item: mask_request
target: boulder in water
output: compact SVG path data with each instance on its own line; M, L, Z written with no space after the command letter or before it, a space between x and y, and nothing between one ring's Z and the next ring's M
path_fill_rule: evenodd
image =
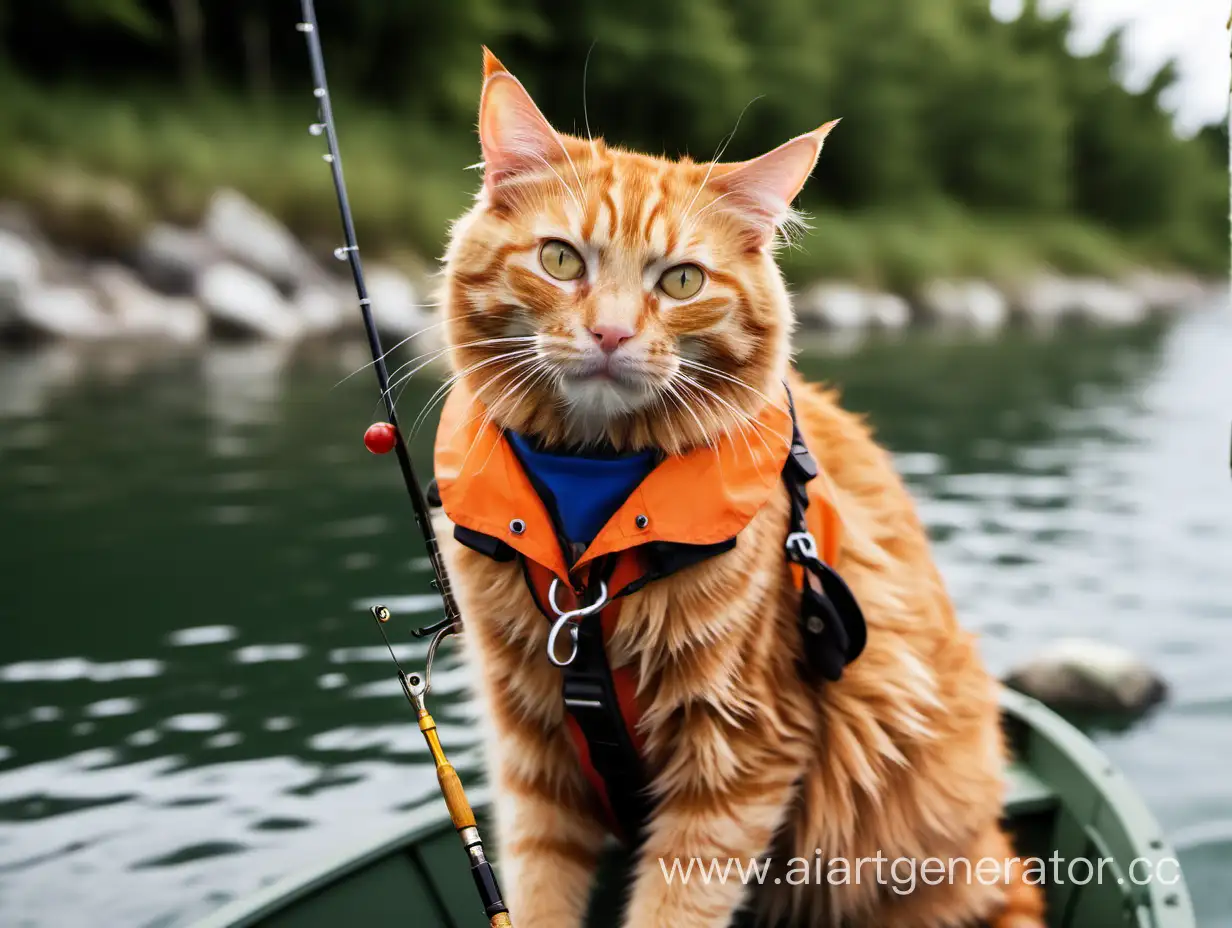
M1003 293L991 284L977 280L938 280L926 285L921 294L921 302L927 317L943 325L967 328L982 332L993 332L1003 328L1009 317L1009 303Z
M222 252L215 242L202 232L162 223L155 223L145 233L135 253L136 264L145 279L154 287L163 292L180 295L188 295L194 291L197 278L206 268L222 259Z
M22 294L37 284L42 274L41 262L37 249L24 237L0 227L0 330L10 329L21 321L18 304Z
M197 296L209 316L212 327L222 335L276 339L292 339L304 334L304 325L272 283L249 269L230 262L221 262L202 272L197 283Z
M271 280L286 292L292 291L302 282L320 275L320 270L302 245L287 228L237 191L222 188L213 195L203 220L203 230L208 238L230 258L255 270Z
M406 339L419 331L429 319L418 302L415 287L410 278L400 270L387 265L373 265L367 270L366 280L374 322L381 333L397 340ZM352 310L358 315L358 306Z
M794 306L797 319L803 328L820 328L832 330L854 330L866 328L873 319L867 293L859 287L848 283L832 282L815 285L808 289L795 300Z
M872 322L879 328L886 330L897 330L907 327L911 321L911 310L907 300L896 294L880 292L874 292L867 295L867 309Z
M1004 680L1005 684L1056 709L1079 712L1138 715L1163 700L1167 693L1167 685L1156 672L1124 648L1097 640L1071 638L1059 640L1023 664L1011 670Z
M87 288L72 286L50 286L37 285L20 290L11 308L18 327L35 336L59 338L94 339L105 338L118 334L119 328L114 318L104 311L95 295Z
M95 266L90 273L91 283L124 334L140 338L164 338L183 343L196 341L205 335L207 327L205 313L194 299L186 297L174 297L156 293L147 287L127 268L112 262Z

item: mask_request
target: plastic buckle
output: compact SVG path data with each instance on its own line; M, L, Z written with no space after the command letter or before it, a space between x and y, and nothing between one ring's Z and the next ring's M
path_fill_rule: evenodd
M795 554L794 559L798 562L809 560L819 560L818 549L815 537L808 530L803 531L793 531L787 535L785 546L789 554Z

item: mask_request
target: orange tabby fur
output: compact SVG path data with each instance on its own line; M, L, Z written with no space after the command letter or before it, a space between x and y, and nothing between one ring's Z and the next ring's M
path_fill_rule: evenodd
M1013 857L1000 825L1005 760L994 681L982 666L972 636L958 625L907 491L862 421L838 407L835 395L805 383L789 369L790 303L773 257L774 230L790 217L788 205L812 168L828 126L743 165L711 165L649 157L554 133L515 79L488 53L480 121L486 180L474 207L455 225L446 258L443 298L454 370L496 423L554 444L606 441L622 450L653 446L675 454L732 430L751 442L767 440L748 424L777 381L789 379L804 433L844 523L838 569L862 605L869 627L867 649L836 684L808 685L796 671L798 600L782 549L789 513L781 491L754 518L731 551L655 583L625 599L609 654L611 665L637 669L647 767L658 803L634 877L624 923L631 928L697 928L727 925L746 896L738 881L668 885L658 858L842 858ZM515 925L578 928L606 830L564 725L559 672L544 657L548 623L534 605L518 565L493 561L455 543L442 523L443 547L465 621L469 657L492 731L488 743L502 880ZM764 886L754 897L757 914L806 926L1042 926L1042 896L1015 872L998 885L941 882L901 896L865 873L860 885ZM602 384L585 375L590 327L628 325L627 370ZM581 250L588 276L565 284L544 273L537 254L544 239L563 239ZM684 260L701 265L708 277L696 298L672 302L654 285L657 273Z

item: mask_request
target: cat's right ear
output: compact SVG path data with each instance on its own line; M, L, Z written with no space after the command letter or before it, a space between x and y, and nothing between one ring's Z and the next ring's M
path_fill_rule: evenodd
M563 142L538 108L524 87L485 46L484 51L484 83L479 112L478 128L483 159L485 186L491 189L519 172L539 168L560 154Z

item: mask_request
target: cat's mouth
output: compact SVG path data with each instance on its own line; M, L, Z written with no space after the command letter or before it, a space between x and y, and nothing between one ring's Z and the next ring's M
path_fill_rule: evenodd
M626 359L608 357L601 359L580 359L562 367L557 388L561 396L574 413L603 420L619 415L635 412L653 399L658 378L637 363L631 363Z
M577 384L608 384L614 387L636 392L640 392L650 388L653 377L642 365L628 358L607 355L602 357L588 357L574 360L561 365L562 382Z

